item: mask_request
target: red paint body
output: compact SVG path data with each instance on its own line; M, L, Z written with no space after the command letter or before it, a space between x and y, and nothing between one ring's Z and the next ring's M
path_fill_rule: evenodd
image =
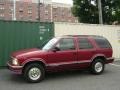
M58 41L53 46L57 43L63 38L73 38L75 47L75 50L71 50L57 51L54 52L52 49L46 50L41 50L38 48L36 48L25 50L14 52L12 55L12 57L17 59L19 63L19 65L13 65L11 61L9 62L8 63L9 69L14 72L18 74L22 74L22 70L23 70L25 65L30 62L42 62L44 64L46 72L47 71L52 71L66 70L70 70L79 69L88 68L94 59L98 57L104 57L105 59L105 63L112 63L114 60L114 58L112 58L112 54L113 54L112 48L104 48L104 49L99 47L96 43L94 39L90 36L66 36L64 37L60 37ZM93 46L93 48L91 49L79 49L78 40L78 38L84 38L84 37L88 39L89 41Z

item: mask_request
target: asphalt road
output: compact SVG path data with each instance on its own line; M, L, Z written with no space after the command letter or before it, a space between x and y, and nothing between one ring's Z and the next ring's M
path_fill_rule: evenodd
M0 69L0 90L120 90L120 62L115 62L115 63L111 65L107 65L105 71L102 75L93 75L87 72L79 71L57 73L47 74L45 80L39 83L32 84L28 83L25 82L22 77L17 75L13 75L9 70L4 69Z

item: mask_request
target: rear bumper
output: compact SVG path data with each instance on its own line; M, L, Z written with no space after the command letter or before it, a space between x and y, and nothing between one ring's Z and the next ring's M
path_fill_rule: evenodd
M8 65L8 69L14 73L17 74L22 74L22 70L23 66L16 66L12 65L9 61L7 64Z
M113 63L115 59L116 58L107 58L106 63L106 64L111 63Z

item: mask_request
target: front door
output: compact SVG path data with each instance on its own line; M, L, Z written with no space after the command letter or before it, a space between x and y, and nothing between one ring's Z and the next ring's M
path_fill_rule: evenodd
M54 68L58 70L59 69L61 70L68 69L72 68L70 69L74 68L75 65L77 60L77 56L75 55L77 55L77 51L75 47L76 47L75 40L71 38L63 38L52 48L56 50L55 51L51 50L48 55L48 62L49 60L48 64L49 62L48 66L52 68Z

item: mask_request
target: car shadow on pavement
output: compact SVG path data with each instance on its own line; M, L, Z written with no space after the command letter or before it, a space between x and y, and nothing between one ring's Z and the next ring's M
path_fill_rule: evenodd
M94 77L99 77L99 75L95 75L92 74L91 75L89 71L64 71L66 72L61 72L51 73L47 73L45 77L45 78L41 83L49 82L59 80L57 81L62 80L66 79L66 80L78 78ZM22 83L26 83L26 82L23 77L24 76L19 75L11 74L9 79L11 83L15 83L19 84ZM103 76L112 72L109 72L111 71L105 70L103 74L100 75L101 76L102 75Z
M25 81L22 75L11 74L9 80L10 78L11 82L16 83L25 83Z
M90 73L86 71L64 71L60 72L48 73L46 73L45 78L42 82L44 82L49 81L62 79L67 78L71 78L78 77L79 75L79 77L83 76L87 76L91 74ZM17 84L22 83L26 83L26 82L23 77L22 75L10 74L9 79L10 82L13 83L19 83Z
M46 75L45 80L44 80L46 83L47 81L51 81L51 80L61 80L61 79L74 79L74 78L99 77L99 75L94 75L90 73L89 71L77 70L77 71L66 71L67 72L47 73L47 75ZM100 76L102 75L102 76L106 74L109 74L111 72L107 70L105 70L104 73L102 74Z

